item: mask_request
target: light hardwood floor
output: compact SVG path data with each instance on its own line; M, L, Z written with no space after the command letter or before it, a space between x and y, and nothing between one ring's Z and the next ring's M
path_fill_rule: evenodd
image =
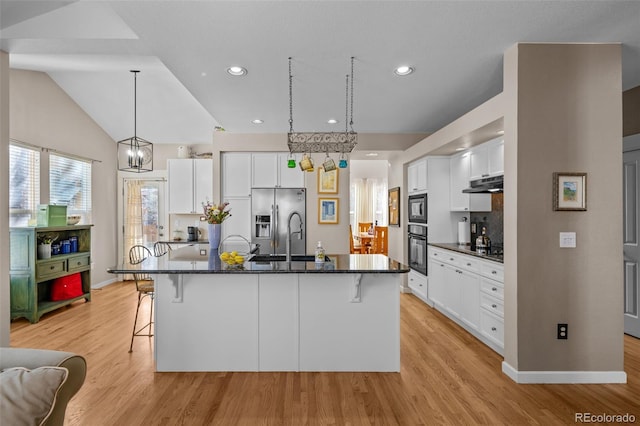
M11 346L44 348L76 352L85 356L88 362L88 373L84 386L71 402L67 411L67 425L298 425L464 425L574 424L575 413L612 414L633 414L640 423L640 340L625 336L625 370L628 376L627 385L517 385L501 372L502 358L459 327L411 295L401 296L401 373L154 373L152 339L136 337L133 354L127 353L136 301L135 287L129 283L117 283L93 292L91 303L77 303L44 316L39 323L32 325L23 319L12 322Z

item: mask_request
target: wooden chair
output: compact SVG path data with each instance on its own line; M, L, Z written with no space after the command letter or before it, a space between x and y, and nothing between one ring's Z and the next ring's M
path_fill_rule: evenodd
M159 257L160 257L172 250L171 245L165 242L155 242L153 248L154 256Z
M350 253L353 254L360 254L361 252L361 248L359 239L357 239L357 241L352 232L352 227L353 226L349 225L350 248Z
M372 246L371 253L376 254L383 254L388 256L388 226L377 226L374 230L374 236Z
M129 352L132 352L132 348L134 337L144 336L149 337L153 336L152 330L153 320L154 286L154 282L148 274L144 273L132 273L138 294L138 299L132 334ZM141 263L147 259L153 256L150 250L143 245L133 245L129 252L129 264L136 265ZM139 310L142 301L147 295L150 299L150 313L148 323L136 330ZM146 332L142 331L148 328Z
M360 233L364 233L368 232L371 227L373 226L373 222L359 222L358 225L358 231L359 231L358 235L360 235ZM362 246L361 251L361 253L369 253L371 250L371 245L370 243L366 243Z

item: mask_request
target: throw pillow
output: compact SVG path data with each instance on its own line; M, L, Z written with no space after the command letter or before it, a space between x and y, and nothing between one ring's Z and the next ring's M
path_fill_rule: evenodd
M41 367L31 370L20 367L4 369L0 374L0 423L8 425L42 425L51 414L60 388L66 381L69 371L63 367Z

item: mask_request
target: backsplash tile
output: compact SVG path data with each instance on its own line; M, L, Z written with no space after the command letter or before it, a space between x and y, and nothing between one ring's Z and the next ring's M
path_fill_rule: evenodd
M495 193L491 195L491 200L492 212L471 212L470 217L470 222L482 222L486 223L487 230L487 234L493 244L503 244L504 227L503 222L503 193Z

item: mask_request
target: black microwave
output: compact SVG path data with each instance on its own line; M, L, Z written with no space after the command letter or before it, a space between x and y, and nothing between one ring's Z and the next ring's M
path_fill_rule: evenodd
M427 194L420 194L410 195L408 201L408 222L413 223L420 223L427 224Z

